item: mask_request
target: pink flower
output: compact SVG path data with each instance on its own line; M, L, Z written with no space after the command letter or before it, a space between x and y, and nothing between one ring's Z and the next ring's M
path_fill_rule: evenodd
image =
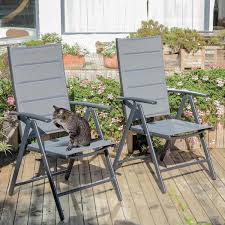
M204 81L208 81L209 79L209 77L205 75L206 76L203 76L202 80Z
M192 117L193 113L191 111L187 110L184 114L188 117Z
M9 96L7 99L7 104L12 106L15 105L15 100L13 96Z

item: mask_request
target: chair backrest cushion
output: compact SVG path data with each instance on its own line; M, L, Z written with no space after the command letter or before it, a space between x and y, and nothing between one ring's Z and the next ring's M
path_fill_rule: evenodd
M13 83L14 94L16 101L17 112L25 112L37 114L51 118L54 110L53 105L63 107L70 109L65 77L64 68L62 58L62 52L61 45L58 44L50 45L34 47L9 47L8 50L10 70ZM59 129L52 123L38 122L38 125L43 132L48 133L57 132ZM21 124L22 131L25 125Z
M142 104L144 111L146 117L153 117L163 115L169 115L170 113L168 100L168 96L165 78L164 66L163 57L163 51L162 44L160 35L154 37L146 38L124 39L117 39L117 53L119 64L120 83L121 83L122 96L127 97L137 97L146 99L157 100L157 105L146 104L144 103ZM130 111L128 107L124 106L124 110L126 117L128 116ZM140 115L136 114L135 119L140 119Z

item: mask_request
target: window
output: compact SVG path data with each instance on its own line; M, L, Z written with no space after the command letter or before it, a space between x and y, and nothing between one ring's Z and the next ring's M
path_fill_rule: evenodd
M134 32L140 25L141 21L147 19L147 0L89 0L63 0L63 6L64 10L63 15L64 32L67 33L120 33Z
M23 37L32 36L36 35L36 7L35 0L0 0L0 38L18 38Z

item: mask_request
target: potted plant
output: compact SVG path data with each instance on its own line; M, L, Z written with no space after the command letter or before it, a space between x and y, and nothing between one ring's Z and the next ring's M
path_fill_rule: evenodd
M110 42L109 44L105 46L101 53L102 53L103 57L103 63L105 67L113 69L117 69L118 67L118 62L116 52L116 46L115 42Z
M64 66L68 68L75 67L80 68L84 67L85 63L85 55L89 54L88 53L87 49L80 47L77 43L73 45L64 44L63 47L63 56Z

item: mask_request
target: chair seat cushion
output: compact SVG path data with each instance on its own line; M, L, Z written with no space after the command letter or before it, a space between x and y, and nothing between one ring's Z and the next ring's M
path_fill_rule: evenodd
M213 128L207 125L198 124L190 122L174 119L167 119L169 120L164 120L152 122L152 123L147 123L148 129L151 135L162 137L168 139L172 137L179 136L187 135L187 134L200 132L209 129ZM131 130L138 133L143 133L143 125L136 125L131 127Z
M109 147L115 145L108 140L93 140L90 145L86 146L76 147L73 148L69 151L66 150L67 147L69 142L69 137L67 136L65 137L63 137L46 141L44 141L44 145L46 153L49 155L60 155L67 158L75 154L81 153L85 151L92 150L96 151L101 149ZM39 143L31 143L33 144L29 144L27 148L30 150L35 151L40 151L38 144Z

